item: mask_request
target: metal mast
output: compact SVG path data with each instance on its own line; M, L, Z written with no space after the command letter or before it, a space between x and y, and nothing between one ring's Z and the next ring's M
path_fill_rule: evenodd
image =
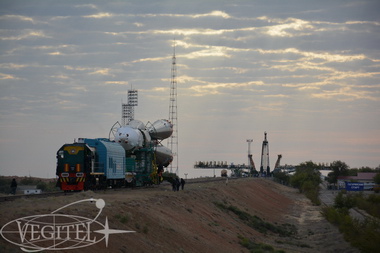
M170 172L173 173L173 167L175 172L178 176L179 171L178 170L178 129L177 106L177 77L175 49L175 42L174 40L173 51L172 63L171 72L170 94L169 115L169 120L173 125L173 132L171 136L168 140L168 147L173 153L173 160L171 164L170 165Z
M261 163L260 170L260 174L266 173L267 177L270 173L269 160L269 145L267 139L267 134L268 133L264 132L265 138L262 145Z
M122 103L122 125L124 126L128 124L131 120L134 120L134 107L138 105L138 91L133 89L129 90L128 89L127 103Z

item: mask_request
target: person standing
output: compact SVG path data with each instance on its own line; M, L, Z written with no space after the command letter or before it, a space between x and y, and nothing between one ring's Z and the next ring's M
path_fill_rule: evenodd
M179 190L181 184L179 179L177 176L176 181L176 191L180 191Z
M17 183L14 177L11 183L11 187L10 185L11 189L11 194L15 195L17 187Z
M184 189L185 181L182 177L181 179L181 187L183 191Z

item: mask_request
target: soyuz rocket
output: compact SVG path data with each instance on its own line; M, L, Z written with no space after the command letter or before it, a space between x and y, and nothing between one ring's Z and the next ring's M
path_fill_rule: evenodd
M153 124L149 123L145 126L142 121L136 120L131 120L128 124L117 129L115 135L115 142L117 142L128 152L133 152L134 150L146 147L153 146L155 151L156 161L157 165L161 165L166 167L172 162L173 158L173 154L171 150L161 144L161 141L168 138L172 135L173 131L173 124L167 120L162 119L154 122Z

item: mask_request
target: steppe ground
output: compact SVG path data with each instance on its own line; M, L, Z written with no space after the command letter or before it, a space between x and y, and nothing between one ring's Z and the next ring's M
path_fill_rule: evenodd
M54 252L182 252L213 252L217 253L250 252L240 244L242 238L248 241L270 245L275 249L287 252L359 252L346 243L336 227L327 222L322 216L320 206L314 206L301 194L295 189L275 183L271 179L257 178L245 178L243 179L229 180L227 185L225 180L203 183L187 183L183 191L173 192L169 184L140 189L123 189L94 192L90 191L65 196L42 198L24 198L0 204L0 227L12 220L27 216L50 213L56 209L79 200L92 198L105 200L105 206L97 220L104 225L107 216L110 229L127 230L132 230L137 232L125 234L110 234L107 248L104 240L94 245L75 250L55 251ZM235 213L219 208L218 203L227 206L232 206L239 210L252 216L256 215L263 220L277 226L282 224L293 225L297 228L297 234L293 236L283 237L273 233L261 233L251 227ZM65 210L68 214L94 218L99 210L91 203L75 204ZM0 238L0 252L22 252L19 247L11 244Z

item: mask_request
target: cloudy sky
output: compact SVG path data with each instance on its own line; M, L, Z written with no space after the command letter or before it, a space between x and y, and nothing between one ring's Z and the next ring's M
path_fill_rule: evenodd
M139 91L139 101L135 111L135 118L145 123L168 117L171 62L174 38L176 43L178 102L179 175L193 177L207 172L193 169L195 161L225 161L237 164L247 163L247 139L254 139L251 148L256 166L260 166L261 147L265 130L268 134L271 169L279 153L283 155L282 164L296 164L311 160L317 163L328 163L338 160L344 161L352 168L365 166L376 167L380 164L380 4L377 0L326 1L277 0L263 1L226 1L222 0L186 1L169 0L165 1L101 1L1 0L0 5L0 175L55 177L55 153L64 143L68 143L79 137L95 138L108 136L111 126L121 118L121 102L126 100L126 93L131 87Z

